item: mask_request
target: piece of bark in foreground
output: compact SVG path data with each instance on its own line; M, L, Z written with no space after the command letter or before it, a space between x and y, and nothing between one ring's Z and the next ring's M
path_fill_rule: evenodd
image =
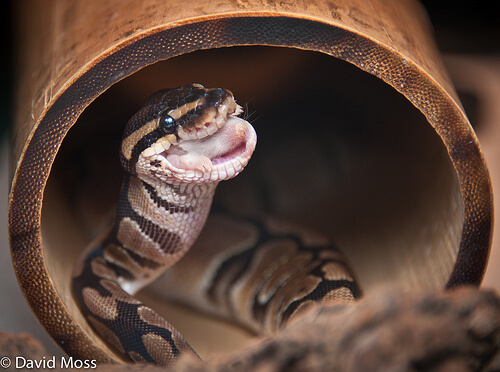
M214 357L201 364L188 358L182 359L176 366L176 371L280 371L399 371L473 371L492 370L491 361L500 348L500 298L495 292L470 288L460 288L446 293L437 293L418 291L380 290L354 304L312 309L275 338L229 357Z
M353 304L313 308L275 337L233 354L214 356L202 362L190 357L182 358L170 371L183 372L228 371L343 371L350 372L373 371L433 371L437 372L494 371L500 367L500 296L491 291L466 287L443 293L386 289L380 290ZM40 343L28 336L0 333L0 355L14 358L18 355L34 359L49 358ZM109 366L98 367L99 371L158 371L163 369L151 366Z

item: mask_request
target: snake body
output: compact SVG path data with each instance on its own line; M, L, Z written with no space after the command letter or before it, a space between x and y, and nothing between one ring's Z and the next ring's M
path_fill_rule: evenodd
M319 301L328 303L340 300L351 300L361 294L351 272L340 252L323 239L297 229L267 221L233 216L229 230L238 235L235 223L250 229L250 234L241 234L241 242L231 247L210 246L201 258L182 260L179 269L199 272L198 280L187 282L174 270L178 265L173 266L195 242L206 221L217 184L240 173L249 161L256 144L256 134L251 125L237 116L242 112L229 89L207 88L198 84L190 84L183 87L160 91L149 98L145 104L127 123L122 140L120 155L122 166L126 170L113 226L91 244L80 257L74 269L72 288L77 303L88 322L117 352L133 361L169 365L183 353L196 354L175 328L153 310L133 297L134 293L155 280L169 268L169 274L179 282L170 287L174 297L257 330L273 332L285 326L289 319L310 303Z

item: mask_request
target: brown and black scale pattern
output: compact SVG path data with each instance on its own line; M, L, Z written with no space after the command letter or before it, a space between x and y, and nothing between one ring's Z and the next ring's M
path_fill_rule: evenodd
M173 356L176 357L180 352L175 343L172 333L169 329L145 321L139 316L138 309L146 305L142 303L132 303L114 298L119 315L112 319L103 318L92 312L85 306L80 305L85 302L82 295L83 288L88 288L91 282L93 287L102 297L112 298L116 295L101 285L101 278L94 274L91 267L92 261L99 258L103 259L103 251L104 247L99 247L87 257L82 275L72 280L73 292L81 311L87 319L95 319L113 332L116 337L119 341L117 345L114 337L106 340L118 350L123 349L124 353L119 354L129 356L132 361L130 354L138 354L141 360L134 360L156 364L157 362L150 354L146 348L143 341L143 336L149 334L157 335L163 338L169 345ZM117 275L123 275L123 269L116 270ZM114 264L109 266L116 269Z
M223 292L224 306L228 306L232 314L237 311L229 300L232 289L251 270L252 262L258 252L266 246L265 242L285 240L294 242L298 253L305 252L311 254L308 264L315 263L309 274L321 279L315 287L310 289L307 295L289 303L285 310L277 315L280 328L286 325L288 320L301 305L309 301L316 302L322 302L326 295L335 289L346 288L351 292L354 299L360 298L363 294L347 261L342 258L343 254L332 242L327 245L307 245L299 235L294 233L277 233L270 230L262 220L232 215L232 218L241 220L254 226L258 229L258 237L253 245L247 249L224 260L215 271L211 283L206 292L211 302L216 303L222 299L216 295ZM253 316L257 323L263 324L265 315L277 292L264 303L260 303L257 299L259 292L253 294ZM326 279L323 267L329 263L339 263L347 274L351 275L352 280L342 279ZM320 252L338 252L337 258L320 258Z
M153 269L157 269L161 264L140 255L122 244L117 237L120 221L127 217L138 223L142 233L149 236L155 241L169 242L161 247L168 253L174 253L180 243L180 237L174 233L160 227L139 215L132 207L128 199L130 175L124 177L115 223L108 237L86 257L82 273L72 281L72 290L79 308L87 319L94 319L109 329L117 337L106 340L112 345L124 351L119 354L132 355L136 356L135 361L147 362L157 364L157 360L151 356L144 344L143 335L152 334L162 337L169 345L169 351L175 359L180 353L168 324L164 327L145 321L139 314L138 309L146 306L130 296L122 289L116 286L116 290L122 292L122 296L130 297L131 301L123 301L117 298L116 293L112 292L101 284L102 277L95 274L92 268L92 261L99 260L105 263L107 267L113 271L116 278L121 277L130 281L134 279L134 275L127 269L108 260L104 253L107 246L114 245L119 246L136 262L141 266ZM93 312L86 306L82 294L84 289L89 287L97 291L100 296L115 300L118 315L112 319L104 318ZM181 208L165 201L152 190L148 190L151 198L156 203L164 206L168 204L177 213ZM120 344L115 343L117 338Z

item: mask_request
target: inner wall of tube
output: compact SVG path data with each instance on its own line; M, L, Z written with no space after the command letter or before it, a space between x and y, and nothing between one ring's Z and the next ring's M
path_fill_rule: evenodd
M219 184L214 203L216 207L245 214L266 214L301 225L327 235L346 254L365 293L369 293L376 286L389 283L405 287L444 288L456 258L463 224L462 204L456 175L444 145L422 114L404 97L379 79L347 63L323 54L283 48L257 47L235 47L195 52L152 65L114 85L85 110L62 144L47 185L42 216L42 231L47 267L61 296L76 318L80 318L71 298L69 283L72 264L81 250L112 221L113 208L118 196L122 172L118 158L119 144L124 126L130 116L137 111L149 95L160 89L198 82L210 87L229 88L246 111L243 116L253 124L258 134L257 149L246 170L236 179Z

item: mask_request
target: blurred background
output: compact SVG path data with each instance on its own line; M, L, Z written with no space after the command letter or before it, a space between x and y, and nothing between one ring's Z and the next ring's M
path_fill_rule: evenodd
M437 44L442 53L453 81L471 122L478 134L490 171L497 202L496 211L500 210L500 148L500 26L495 1L473 1L465 2L426 0L421 2L427 10L433 27ZM16 45L14 29L15 25L12 16L12 1L0 1L1 28L0 41L3 52L0 61L1 66L0 73L0 266L0 330L17 333L29 332L44 343L51 353L61 353L41 328L31 313L20 292L11 266L7 232L7 210L10 185L9 152L9 128L12 118L12 79L15 74L14 54ZM483 286L500 290L500 238L497 233L494 238L490 262ZM496 231L500 231L500 218L497 217Z

